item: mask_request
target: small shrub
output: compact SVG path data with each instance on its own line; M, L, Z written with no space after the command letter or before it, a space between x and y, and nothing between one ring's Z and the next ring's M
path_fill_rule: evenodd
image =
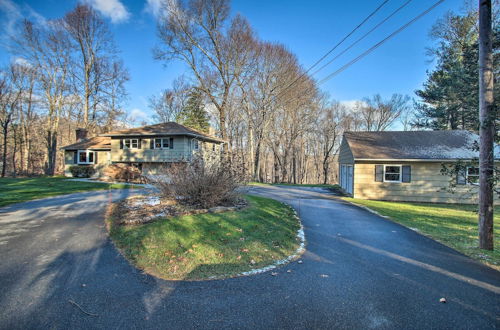
M95 170L92 166L78 165L74 165L76 166L71 166L69 169L73 177L80 178L88 178L92 176L95 172Z
M150 182L159 190L161 195L167 198L176 200L179 204L197 208L210 208L223 205L233 205L237 203L240 197L236 189L247 181L246 172L239 162L227 159L219 159L217 156L211 159L196 158L189 163L179 163L163 168L158 175L150 178Z
M138 183L142 182L142 175L140 170L136 167L131 165L125 164L113 164L108 166L103 170L103 174L108 177L115 181L126 182L134 182Z

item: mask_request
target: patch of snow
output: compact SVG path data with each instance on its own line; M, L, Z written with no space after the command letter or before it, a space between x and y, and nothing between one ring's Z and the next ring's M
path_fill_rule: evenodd
M160 204L160 198L157 196L149 196L149 197L142 199L134 201L134 206L142 206L144 205L155 206Z

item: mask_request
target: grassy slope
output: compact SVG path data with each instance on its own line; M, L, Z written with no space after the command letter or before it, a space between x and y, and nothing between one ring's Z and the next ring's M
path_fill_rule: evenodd
M34 178L0 178L0 207L15 203L41 198L84 191L121 188L126 188L130 185L122 184L115 184L101 183L85 182L67 181L67 178L61 177L38 177Z
M129 260L139 268L154 275L167 279L205 279L214 276L235 275L239 273L271 264L292 254L298 247L299 243L296 239L296 233L300 226L291 208L279 202L262 197L246 196L250 203L249 207L239 211L214 214L201 214L162 220L149 224L129 227L111 225L110 233L115 243Z
M345 200L368 207L373 210L397 222L420 232L479 261L480 261L500 270L500 207L495 207L494 228L494 241L496 250L492 251L481 250L477 248L478 244L478 218L475 205L464 205L417 203L391 202L345 198Z

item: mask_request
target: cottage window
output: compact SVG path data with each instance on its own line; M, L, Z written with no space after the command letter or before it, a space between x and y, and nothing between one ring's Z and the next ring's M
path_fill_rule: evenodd
M86 150L81 150L79 151L78 152L77 163L80 164L94 164L94 158L95 160L94 152Z
M466 172L466 181L468 184L477 185L479 184L479 168L477 167L467 167Z
M192 142L192 146L194 150L198 150L199 148L199 144L198 140L193 139Z
M154 144L154 148L157 149L165 149L169 148L169 143L170 139L168 138L156 138Z
M124 148L129 149L137 149L139 145L139 140L137 139L125 139L124 138L123 143Z
M384 168L384 182L401 182L401 165L385 165Z

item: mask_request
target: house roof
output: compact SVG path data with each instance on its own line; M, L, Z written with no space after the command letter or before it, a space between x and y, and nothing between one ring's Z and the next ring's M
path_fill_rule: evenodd
M479 152L473 148L479 140L479 136L471 132L462 130L446 130L441 131L395 131L373 132L346 132L344 135L355 159L360 160L443 160L472 159L479 157ZM500 158L500 145L495 145L495 158Z
M87 149L94 150L111 150L111 141L110 137L102 136L98 136L86 139L77 142L73 144L62 147L62 149L67 150L83 150Z
M221 139L182 125L174 122L167 122L165 123L151 125L128 129L119 130L107 133L103 135L108 137L131 136L150 136L173 135L185 135L195 137L200 139L218 143L224 143L225 141Z

